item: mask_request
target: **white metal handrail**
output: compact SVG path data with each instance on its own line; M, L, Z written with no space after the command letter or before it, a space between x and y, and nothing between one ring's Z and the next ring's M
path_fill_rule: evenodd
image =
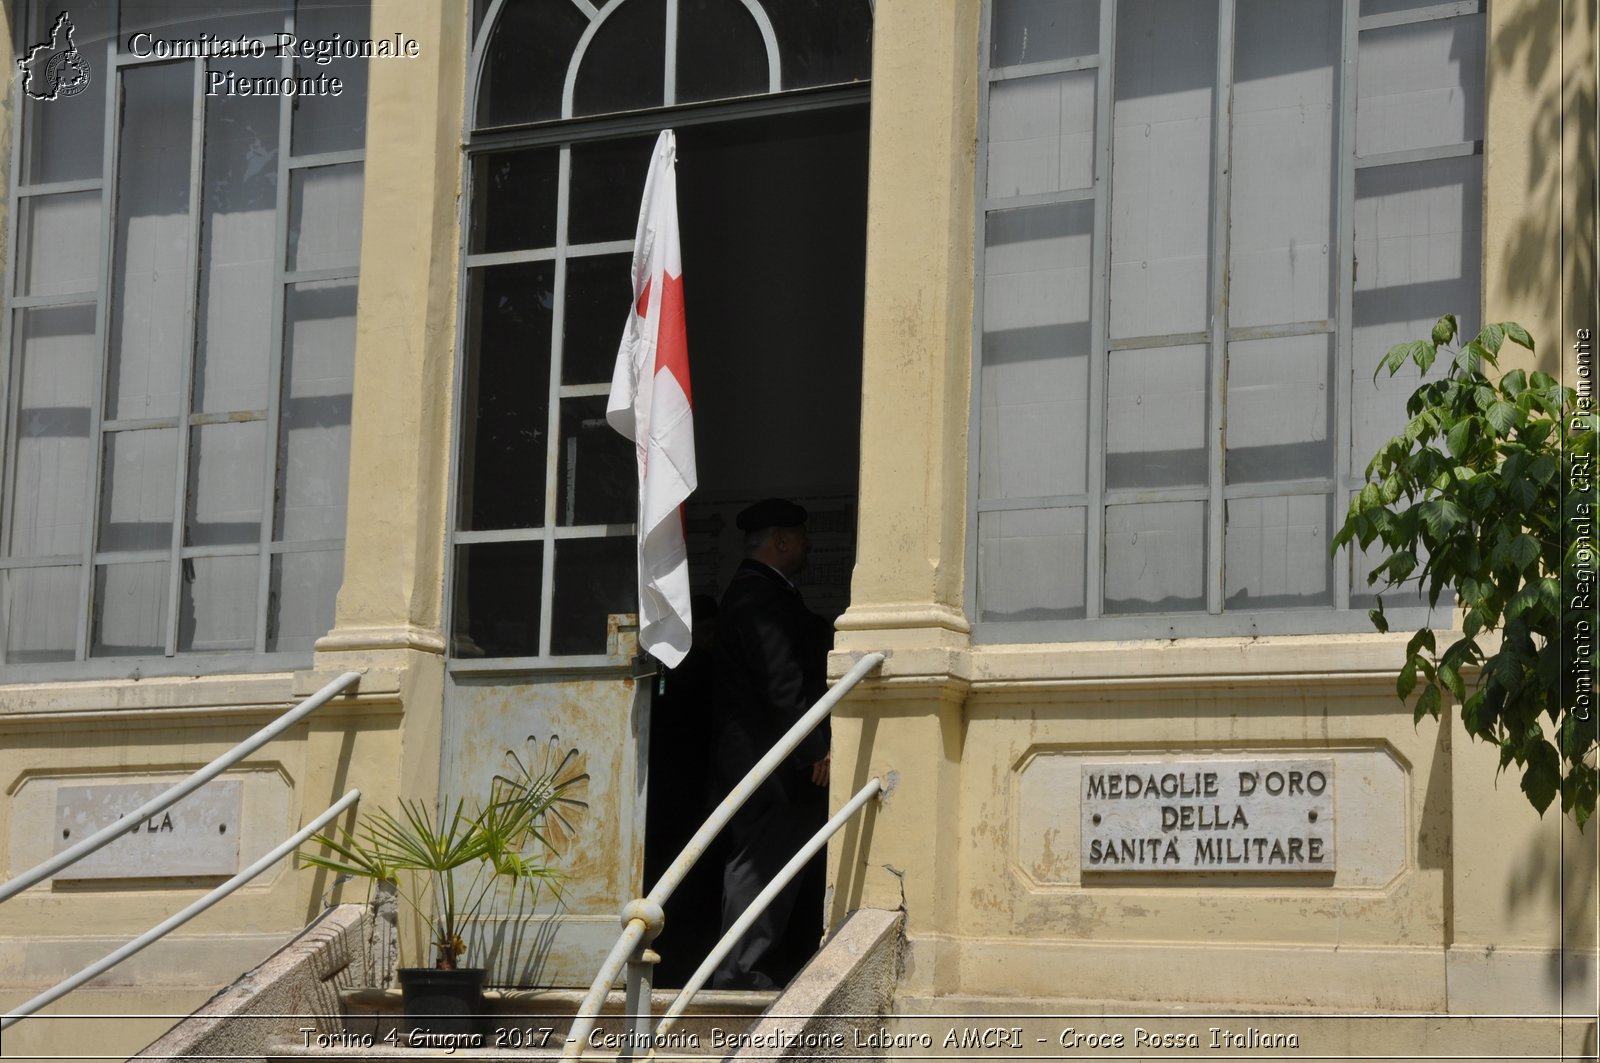
M351 671L344 673L290 710L199 770L130 813L26 872L0 885L0 903L96 851L158 812L163 811L301 720L361 678L360 673Z
M606 997L627 964L629 971L628 1006L645 1032L649 1030L649 987L641 994L637 958L660 931L664 920L663 906L721 830L773 772L849 691L885 659L885 653L867 653L751 768L689 840L646 897L630 901L621 909L624 929L602 965L578 1009L563 1052L563 1059L579 1059Z
M0 1030L7 1028L128 958L214 905L294 851L359 799L361 791L352 788L338 801L309 824L251 865L181 911L118 949L0 1017Z
M682 988L663 1016L655 1031L655 1040L658 1044L675 1025L717 966L738 943L744 934L784 887L803 870L807 862L874 796L882 790L881 779L873 778L854 795L788 862L764 888L723 936Z

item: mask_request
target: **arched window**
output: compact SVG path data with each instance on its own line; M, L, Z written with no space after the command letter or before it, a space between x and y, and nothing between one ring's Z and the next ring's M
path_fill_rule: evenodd
M684 167L702 167L679 187L689 213L713 170L728 186L714 213L685 238L685 263L715 229L732 229L741 255L755 248L732 218L761 198L775 233L805 217L797 201L828 212L827 223L804 222L805 254L850 243L828 225L845 227L859 240L865 221L827 198L841 168L865 188L865 82L870 75L872 3L863 0L479 0L469 81L462 341L452 543L452 656L577 667L606 661L613 617L634 612L634 460L631 445L608 426L603 415L630 286L632 243L649 152L660 128L677 127ZM843 309L803 334L831 352L858 350L860 321ZM738 313L783 315L787 308L728 298L716 323L729 331ZM691 309L693 357L710 358L717 350L717 330ZM817 280L816 297L850 305ZM714 268L691 282L713 292ZM791 253L792 268L811 259Z
M863 81L870 75L871 0L549 0L494 0L483 6L474 42L474 92L469 102L472 125L478 130L754 96Z

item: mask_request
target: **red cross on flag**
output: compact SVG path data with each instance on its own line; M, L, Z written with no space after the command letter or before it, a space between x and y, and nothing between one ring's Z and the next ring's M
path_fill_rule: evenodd
M691 394L687 352L677 207L674 133L664 129L655 144L637 226L632 269L633 303L620 345L607 408L608 423L635 443L639 486L637 537L640 647L671 668L681 663L691 642L690 585L681 506L697 485Z

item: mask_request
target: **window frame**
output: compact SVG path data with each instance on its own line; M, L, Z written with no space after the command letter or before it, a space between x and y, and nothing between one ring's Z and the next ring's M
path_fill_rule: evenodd
M276 541L279 471L290 294L295 285L347 281L359 284L359 247L349 266L312 269L288 268L292 178L299 172L355 164L365 176L365 148L293 154L295 96L278 94L272 258L273 271L264 409L196 413L193 385L199 355L206 191L206 72L212 59L143 57L121 50L121 1L106 0L107 35L103 52L80 41L95 78L106 78L99 177L65 181L26 183L24 163L36 130L19 100L9 167L10 238L6 252L7 287L0 336L5 368L0 384L0 441L4 448L0 502L0 583L8 572L30 568L77 568L74 656L71 660L10 662L0 639L0 676L9 682L279 671L306 666L313 649L268 650L274 559L297 553L336 553L342 561L345 537ZM110 418L105 407L112 364L113 305L118 297L115 256L125 70L186 65L191 69L189 178L183 282L184 300L177 414L136 420ZM81 549L74 553L11 558L17 472L21 361L15 325L20 310L87 305L94 306L93 361ZM190 483L192 432L203 425L265 423L261 507L255 542L205 546L183 545L194 491ZM99 543L106 504L106 444L117 432L168 429L177 437L171 541L162 550L104 550ZM26 199L88 190L100 194L95 290L54 295L17 296L20 208ZM250 650L179 650L184 574L189 562L209 558L253 558L258 568ZM163 654L95 655L96 575L102 565L130 562L167 564ZM43 31L32 23L44 7L30 2L22 7L13 32L24 43ZM305 0L287 0L279 29L294 33ZM296 76L296 57L276 55L279 77ZM0 631L9 626L9 589L0 608ZM274 56L274 39L266 33L255 37Z
M787 90L779 88L780 73L770 22L758 1L740 0L760 25L770 61L768 94L674 104L675 38L666 37L665 105L642 110L571 116L574 82L587 45L605 17L627 0L594 5L594 17L570 63L562 102L566 117L511 126L478 127L478 91L498 17L507 0L480 0L474 7L475 32L466 66L461 189L459 200L459 266L444 584L446 667L453 676L492 676L511 673L582 673L615 668L620 661L611 654L552 654L556 543L565 540L636 537L635 523L561 525L558 518L561 400L609 396L610 384L561 384L566 265L571 259L633 252L633 238L578 244L567 241L572 148L600 141L613 141L697 125L855 106L869 101L871 80ZM555 264L548 377L543 518L536 528L464 530L461 497L471 470L463 467L464 424L471 323L471 271L478 268L548 260ZM460 657L455 652L461 548L478 543L541 542L538 654L512 657ZM546 248L500 252L471 251L477 160L487 154L525 148L551 148L558 151L555 244ZM678 0L665 0L667 23L675 27ZM638 208L630 202L624 212L633 218ZM619 307L618 339L623 321Z
M1233 499L1332 494L1332 533L1364 481L1350 472L1354 319L1357 170L1484 154L1484 139L1364 156L1355 154L1360 34L1414 23L1478 16L1487 20L1485 0L1455 0L1389 13L1361 16L1359 0L1343 0L1336 77L1333 157L1338 191L1332 208L1336 249L1331 319L1278 326L1228 327L1229 264L1236 0L1216 0L1217 62L1210 121L1211 176L1207 282L1209 325L1202 332L1114 339L1110 336L1111 208L1118 0L1099 0L1098 50L1094 54L1023 64L991 66L996 0L984 0L980 30L975 191L971 402L969 407L966 613L978 643L1029 643L1120 639L1351 633L1372 629L1362 608L1352 608L1353 550L1340 547L1331 566L1333 605L1229 611L1225 602L1225 504ZM1086 487L1081 495L980 498L987 223L995 213L1045 205L1086 201L1093 203L1088 364ZM1312 479L1226 483L1224 435L1228 348L1233 342L1309 335L1331 336L1333 476ZM1207 346L1206 483L1198 488L1106 488L1105 477L1109 353L1121 349L1143 350L1188 344ZM1002 81L1095 70L1094 166L1087 188L1013 197L988 196L991 88ZM1063 511L1082 507L1085 515L1084 617L1069 620L982 620L979 515L1007 511ZM1204 611L1107 615L1103 611L1106 568L1105 518L1110 503L1205 501ZM1453 603L1442 602L1436 611L1419 600L1385 608L1392 627L1434 625Z

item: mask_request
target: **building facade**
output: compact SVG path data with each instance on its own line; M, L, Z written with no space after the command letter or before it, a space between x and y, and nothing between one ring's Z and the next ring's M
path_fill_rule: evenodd
M737 555L730 515L750 499L790 494L814 513L808 602L835 620L834 675L866 651L890 655L834 719L835 804L875 774L894 779L890 795L829 846L829 920L864 906L906 911L905 1005L982 1013L1019 999L1442 1015L1593 1013L1594 835L1533 811L1490 752L1395 700L1407 624L1451 628L1451 611L1388 601L1397 634L1370 630L1370 557L1328 548L1370 455L1402 424L1406 379L1373 381L1379 356L1444 315L1522 323L1540 342L1531 366L1576 377L1570 342L1595 324L1595 14L1580 3L1371 0L476 0L223 4L17 1L4 7L19 75L10 88L0 764L5 878L48 857L88 789L176 781L347 669L360 685L223 776L240 867L357 785L364 803L460 795L510 763L568 764L584 781L563 852L567 907L536 944L519 939L525 912L491 912L477 941L507 983L586 984L643 872L649 806L679 808L701 768L651 757L697 720L663 716L634 663L631 458L603 419L646 154L660 127L678 131L687 311L703 489L686 514L695 589L715 595ZM116 1015L184 1014L311 919L337 887L326 875L285 866L51 1010ZM199 870L126 863L28 890L0 908L0 1003L26 1000L211 887L228 853ZM1193 830L1173 871L1165 851L1094 833L1114 786L1156 773L1322 777L1299 861L1243 863ZM137 1050L172 1020L41 1018L7 1031L7 1052Z

